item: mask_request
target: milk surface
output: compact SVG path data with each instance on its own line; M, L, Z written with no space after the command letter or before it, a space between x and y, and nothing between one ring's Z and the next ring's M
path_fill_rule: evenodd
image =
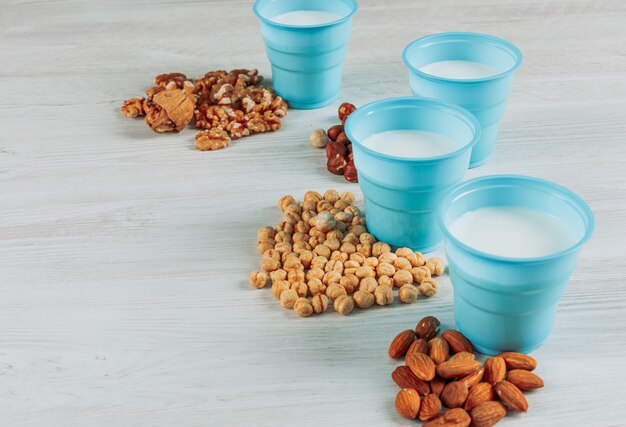
M576 236L564 222L557 218L546 213L526 208L516 207L487 207L468 212L453 222L450 228L451 233L464 244L480 251L495 255L514 258L529 258L545 256L559 252L571 246L576 243Z
M341 16L337 14L323 11L307 10L298 10L278 15L271 18L271 21L280 24L302 26L319 25L329 23L337 20L341 18Z
M501 71L497 68L487 64L472 61L456 60L447 60L445 61L440 61L427 64L419 68L420 71L438 77L456 79L476 79L490 77L501 73Z
M441 134L433 132L416 130L393 130L374 134L362 141L362 145L380 153L399 157L412 158L424 158L433 157L446 154L455 151L461 147L461 144Z

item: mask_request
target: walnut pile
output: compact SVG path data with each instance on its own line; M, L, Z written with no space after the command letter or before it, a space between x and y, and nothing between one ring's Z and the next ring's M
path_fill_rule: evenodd
M281 120L287 113L287 103L270 89L261 85L263 78L256 69L237 69L229 72L223 71L212 71L194 80L181 73L162 74L155 77L155 85L147 90L145 97L136 97L125 100L119 111L125 116L130 118L143 117L150 128L157 132L180 131L193 121L196 128L200 129L195 138L195 147L199 150L216 150L228 146L232 140L257 133L275 131L281 127Z

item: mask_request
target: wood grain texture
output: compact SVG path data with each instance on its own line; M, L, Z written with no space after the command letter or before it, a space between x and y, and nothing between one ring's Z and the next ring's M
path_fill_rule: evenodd
M256 228L279 220L276 202L283 193L298 196L311 189L359 190L325 171L323 154L306 143L310 129L332 125L338 104L314 111L291 111L281 132L240 140L218 153L195 152L192 130L175 135L153 135L142 122L124 119L116 112L124 98L141 94L155 74L178 70L194 76L215 68L256 67L269 76L269 67L250 1L44 1L4 0L0 12L0 418L5 426L350 426L415 425L395 415L393 403L396 389L389 377L395 364L386 358L387 345L396 332L412 326L424 314L433 314L452 326L452 291L446 275L439 295L425 303L364 311L345 318L334 314L301 320L279 306L268 291L253 291L247 283L247 274L259 262L254 245ZM429 33L452 30L487 32L511 40L524 52L524 62L516 76L494 156L487 165L469 172L468 177L497 173L520 173L551 179L577 192L590 203L598 221L595 236L581 253L581 260L561 303L553 332L547 343L534 353L547 387L529 395L530 413L508 417L502 425L562 426L567 425L622 426L626 418L623 362L626 352L625 224L626 204L626 5L620 1L406 0L361 0L346 64L341 98L359 105L381 97L410 94L400 52L409 41Z

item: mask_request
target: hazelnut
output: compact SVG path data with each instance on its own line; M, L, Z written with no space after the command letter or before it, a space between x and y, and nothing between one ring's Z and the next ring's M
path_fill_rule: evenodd
M361 280L359 284L359 290L368 292L373 293L378 286L378 283L374 277L368 277L361 279Z
M339 283L342 274L334 271L330 271L332 272L327 272L325 273L323 279L322 277L322 282L327 286L334 283Z
M315 226L320 232L325 233L334 229L336 224L336 219L331 213L327 211L323 211L318 214L315 218Z
M424 266L420 266L422 267L415 267L410 270L410 271L413 276L413 281L419 284L425 279L431 277L431 273L429 269Z
M388 305L392 304L394 297L393 292L391 287L387 286L380 286L375 289L374 295L376 304L381 306Z
M303 282L295 282L290 284L290 289L295 290L299 297L306 297L308 294L308 286Z
M287 280L291 283L304 282L305 280L305 275L304 270L292 270L288 272Z
M358 289L359 283L359 278L354 275L350 274L345 276L341 277L339 282L341 286L343 286L347 293L348 294L350 294L354 292Z
M335 190L333 189L329 189L331 190L328 190L324 193L323 198L330 203L334 205L340 198L340 194Z
M281 294L285 291L290 289L290 283L285 280L280 280L273 283L271 289L273 295L278 299L280 299Z
M373 268L369 266L362 266L357 269L355 274L359 279L367 277L372 277L372 278L376 276L376 274Z
M351 144L351 143L344 131L337 136L336 142L339 143L346 145Z
M326 285L324 285L320 279L314 277L310 279L309 279L307 283L308 288L311 295L324 294L326 291Z
M268 272L274 271L280 268L280 261L278 261L274 258L267 257L263 257L261 263L261 267L263 271Z
M436 294L438 286L436 281L433 279L429 278L425 278L422 282L418 287L419 292L424 296L426 297L430 297Z
M271 282L281 281L282 280L286 280L287 276L287 272L285 270L281 269L277 269L269 273L269 275Z
M398 294L399 300L403 303L409 304L415 302L419 293L417 288L411 284L404 284L399 290Z
M337 283L333 283L333 284L328 285L326 289L326 295L329 299L334 300L340 297L340 296L344 296L348 294L347 293L344 287Z
M344 157L338 153L332 155L327 162L327 170L333 174L339 175L343 175L345 171L347 163Z
M334 125L328 129L327 134L330 140L335 141L336 141L338 136L344 131L343 126L344 125Z
M356 108L353 104L345 102L341 104L338 110L338 116L341 122L343 123L348 118L350 114L356 110Z
M340 251L348 255L353 253L356 252L356 248L354 244L347 242L344 243L343 242L340 248Z
M307 271L305 276L306 280L310 280L314 278L316 278L320 280L322 279L325 273L323 269L319 268L311 268L311 269Z
M384 275L378 277L378 284L382 286L384 286L393 287L395 284L394 280L392 277Z
M426 263L426 267L431 271L431 275L434 276L438 276L443 274L445 267L443 260L437 257L433 257L429 259L428 259Z
M313 309L314 313L318 313L316 314L322 313L326 311L329 303L328 297L322 294L320 294L312 297L311 302Z
M395 286L400 287L407 284L412 284L413 282L413 277L410 271L404 270L399 270L393 275L394 283L395 281Z
M345 165L343 175L344 173L344 178L348 181L353 183L357 183L358 181L358 172L352 159L349 159Z
M295 302L293 306L294 311L301 317L308 317L312 315L314 311L313 307L310 301L306 298L300 296Z
M317 148L323 148L326 146L329 141L329 139L325 130L321 129L315 129L311 134L309 138L309 141L311 145Z
M290 195L285 195L280 198L280 199L278 203L279 208L284 212L289 205L296 204L296 200Z
M258 241L260 242L264 240L269 240L273 239L276 234L276 232L274 228L270 226L266 226L259 229L257 235L258 233Z
M249 281L252 287L257 288L255 289L260 289L266 286L267 280L268 277L266 273L262 272L252 271L249 276Z
M373 305L375 301L374 295L368 291L360 290L355 292L353 296L354 304L358 307L363 309L369 307Z
M342 315L348 315L354 308L354 302L351 296L343 295L334 300L334 307L335 311Z
M336 142L329 142L325 148L326 155L328 160L332 158L333 156L338 155L345 161L347 162L346 158L348 154L346 146L340 143ZM332 206L335 203L331 203Z
M395 268L391 263L385 262L379 262L378 266L376 268L376 273L380 276L392 276L396 273L396 269Z
M367 257L364 262L363 265L367 265L373 267L371 268L375 268L379 265L379 261L378 258L374 257Z
M285 308L292 309L296 301L299 297L295 290L290 289L283 291L280 295L280 301L281 305Z
M379 257L381 254L390 252L391 248L389 244L382 242L377 242L372 245L372 256L374 256Z
M399 257L398 256L393 262L394 267L398 270L409 270L413 267L412 266L409 260L405 258Z

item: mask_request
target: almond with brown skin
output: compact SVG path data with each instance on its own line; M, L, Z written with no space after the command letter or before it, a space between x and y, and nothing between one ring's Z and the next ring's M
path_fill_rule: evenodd
M432 316L427 316L422 319L417 323L415 331L418 338L422 338L428 341L438 335L440 328L440 321L436 317Z
M506 371L506 365L504 359L496 356L497 357L490 357L485 361L484 366L484 373L483 380L488 383L492 384L492 385L505 379Z
M437 374L441 377L445 379L449 379L461 377L465 376L480 368L481 362L473 360L475 361L449 361L442 363L437 366Z
M464 407L465 411L470 411L480 404L489 401L494 400L496 396L493 385L485 382L477 384L470 388Z
M428 382L418 379L412 372L409 367L405 366L398 366L392 373L392 378L397 385L401 388L408 388L415 389L420 395L424 395L430 392L430 388Z
M475 385L479 383L483 379L484 371L484 367L481 367L475 371L459 379L458 381L462 383L468 388L470 388Z
M512 409L516 411L522 412L526 412L528 409L528 404L525 398L520 389L510 382L505 380L497 383L494 387L495 391L497 395L500 399L502 401Z
M510 370L517 369L521 369L531 371L535 369L537 364L535 359L527 355L519 353L513 352L505 352L498 355L504 359L506 364L506 368Z
M434 377L436 368L434 362L430 358L430 357L422 353L414 353L406 357L405 363L411 370L416 377L423 380L428 381L432 380Z
M464 351L462 351L451 356L449 360L452 361L462 361L475 360L475 355L472 353Z
M449 347L447 341L440 337L435 337L428 342L429 351L428 353L430 357L436 365L444 362L448 359L449 353Z
M431 393L436 394L434 395L440 396L442 391L445 386L445 380L438 376L435 376L429 383L431 391Z
M458 382L452 382L447 384L446 385L441 394L441 400L446 407L451 408L455 408L462 407L466 400L468 396L468 389L462 383Z
M399 391L396 397L395 405L398 413L405 418L414 419L417 417L420 407L421 402L419 394L415 390L406 388Z
M422 400L420 409L418 417L421 421L427 421L432 419L438 415L442 408L442 404L440 399L436 395L431 393L426 395Z
M471 422L471 418L467 412L460 408L455 408L449 410L439 417L423 425L423 427L468 427Z
M465 351L471 353L473 352L473 348L471 344L467 338L462 334L460 332L453 329L449 329L443 332L442 337L448 342L450 349L454 353Z
M421 353L428 354L428 350L429 350L427 341L421 338L419 338L414 341L409 348L407 352L407 356L408 354L417 353Z
M414 330L408 329L399 333L392 341L388 350L388 354L390 358L398 358L404 356L411 345L415 339L415 335Z
M491 427L502 419L507 413L507 409L500 402L494 401L488 401L480 404L471 411L472 427Z
M544 383L542 379L538 376L530 371L518 369L514 369L507 373L507 380L519 388L520 390L527 391L543 387Z

